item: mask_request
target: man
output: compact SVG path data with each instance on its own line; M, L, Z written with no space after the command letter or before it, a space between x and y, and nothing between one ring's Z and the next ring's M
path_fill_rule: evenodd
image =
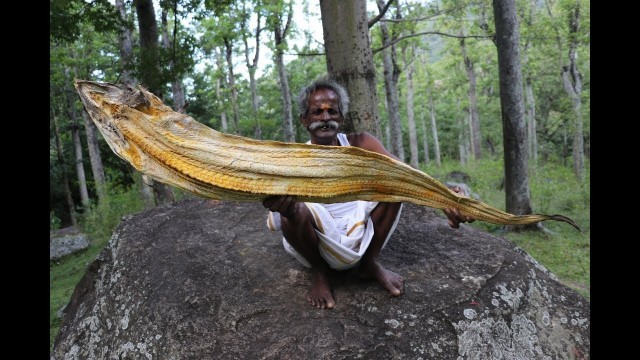
M385 268L378 260L379 253L395 229L401 212L402 203L384 203L361 201L333 204L322 204L297 202L295 196L273 196L263 200L263 205L271 211L267 220L268 227L272 230L282 230L284 249L312 270L312 285L307 297L310 304L318 308L334 308L335 302L328 276L329 269L343 270L356 267L359 275L376 281L393 296L399 296L403 290L403 277ZM301 123L310 132L310 144L338 146L354 146L399 159L385 149L378 139L367 133L344 134L337 132L348 110L349 98L345 89L329 77L322 77L302 90L298 96ZM451 226L458 229L460 222L470 222L474 219L463 216L455 209L446 209L445 213Z

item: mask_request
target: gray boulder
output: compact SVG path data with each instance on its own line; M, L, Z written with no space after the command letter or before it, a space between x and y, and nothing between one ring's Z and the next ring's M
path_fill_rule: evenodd
M509 241L463 224L458 230L450 228L442 212L406 203L397 229L381 256L381 261L405 278L405 292L399 297L392 297L375 282L362 280L350 271L333 273L336 307L331 310L316 309L305 302L311 273L282 250L281 233L269 231L266 226L266 211L261 204L189 200L162 206L128 217L116 229L110 242L88 269L72 295L51 354L51 359L476 359L588 359L590 355L590 302L563 284L532 258Z
M86 235L78 232L74 229L67 228L54 233L50 233L50 261L57 260L65 256L85 249L89 247L89 241Z

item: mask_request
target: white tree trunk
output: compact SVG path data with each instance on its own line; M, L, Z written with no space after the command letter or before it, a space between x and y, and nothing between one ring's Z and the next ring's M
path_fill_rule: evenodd
M530 154L530 157L536 165L538 160L537 137L537 129L535 107L535 100L530 76L526 78L525 85L525 98L527 106L528 129L528 133Z
M236 135L240 135L239 119L238 94L237 89L235 83L235 76L233 68L233 45L231 40L227 38L224 39L226 60L227 62L228 87L231 93L232 113L233 122L234 126L234 132Z
M224 104L222 93L222 85L223 79L217 75L216 80L216 98L218 109L220 113L221 125L221 129L223 133L228 133L228 123L225 109ZM224 73L223 69L224 65L222 57L222 52L223 51L219 52L215 52L216 63L220 73Z
M419 153L418 148L417 131L414 116L414 101L413 103L414 90L413 81L414 65L412 62L411 64L406 72L407 88L407 100L406 105L410 147L410 165L415 168L418 168L419 162Z
M96 190L99 200L103 199L105 195L105 179L104 170L100 153L98 139L96 134L97 132L94 124L84 109L83 108L82 115L84 122L91 165Z
M425 115L425 113L423 110L421 117L422 136L424 153L424 164L427 165L429 164L430 160L428 141L428 133Z
M77 173L79 189L82 206L86 209L90 203L83 164L82 144L81 144L79 124L77 117L77 112L74 99L69 94L76 93L70 89L64 93L67 101L67 114L71 124L70 128L71 128L72 137L74 148L76 173ZM69 68L65 68L64 73L68 83L71 83Z
M471 59L467 55L464 39L460 39L460 44L466 71L469 82L468 94L469 100L470 128L470 141L471 149L475 159L481 159L481 134L480 129L477 103L476 76L474 68L474 64Z
M441 166L441 155L440 151L438 134L437 129L436 123L435 108L433 100L433 94L431 94L429 98L429 103L431 123L432 135L434 143L434 148L436 165L439 167Z
M392 145L391 152L403 161L405 160L403 137L402 130L402 125L400 117L399 106L397 82L400 72L394 61L395 57L395 46L391 45L382 50L383 56L384 77L385 91L387 102L388 117L391 130L391 143ZM380 27L382 35L382 43L386 46L394 39L391 39L385 22L380 22ZM378 9L381 10L384 6L384 0L377 0Z
M577 35L579 28L579 16L580 10L578 1L576 1L575 7L572 11L569 20L569 36L570 40L568 56L569 60L569 64L562 67L562 76L564 87L571 100L575 117L574 122L573 146L572 151L574 171L576 177L580 181L584 179L584 154L583 123L581 109L582 75L577 67Z
M248 37L247 35L249 31L246 21L249 17L248 15L242 17L242 31L244 47L245 62L249 75L249 79L252 102L252 115L255 120L254 131L254 138L260 140L262 137L262 131L259 113L259 100L255 75L258 64L260 45L260 36L262 28L262 11L257 11L255 35L255 52L252 61L250 58L250 49L248 43Z

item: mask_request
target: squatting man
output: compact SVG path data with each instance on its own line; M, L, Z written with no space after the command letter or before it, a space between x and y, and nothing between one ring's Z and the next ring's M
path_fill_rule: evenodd
M306 299L311 305L322 309L335 307L335 301L328 275L329 269L342 270L354 268L361 277L375 280L393 296L399 296L403 291L403 280L402 276L384 267L378 260L379 253L394 231L401 213L402 203L359 201L325 204L296 201L296 196L271 196L263 201L263 206L271 210L266 221L270 230L282 230L284 249L312 271L312 284ZM349 96L344 88L328 76L323 76L301 90L297 98L300 111L300 121L310 134L310 144L338 146L355 146L400 160L388 151L377 138L367 132L346 134L338 131L348 110ZM444 210L451 227L458 228L460 223L473 222L473 218L462 215L457 209L450 208ZM455 187L453 191L461 193L462 189Z

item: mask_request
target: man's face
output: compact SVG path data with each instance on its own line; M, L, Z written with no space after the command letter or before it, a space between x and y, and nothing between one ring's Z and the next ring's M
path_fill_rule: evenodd
M338 97L336 93L332 90L322 88L312 93L309 98L309 109L306 118L302 118L302 124L306 127L313 139L322 139L335 138L338 132L338 128L344 119L340 116Z

